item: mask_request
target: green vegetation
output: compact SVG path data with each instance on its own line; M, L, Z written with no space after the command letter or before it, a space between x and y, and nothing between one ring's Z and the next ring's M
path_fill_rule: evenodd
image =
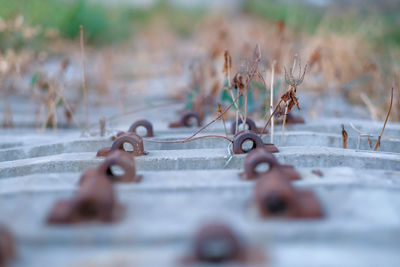
M400 33L398 30L400 27L400 16L398 16L399 9L395 5L395 0L385 0L385 6L379 1L372 1L368 0L360 1L355 0L353 4L345 7L336 6L334 5L327 9L320 8L299 3L299 1L294 1L290 3L273 0L245 0L245 11L273 22L279 21L283 21L287 27L312 34L318 32L332 32L343 33L362 32L367 40L374 42L379 45L400 46ZM394 7L390 8L392 4Z
M13 19L22 13L28 25L38 25L44 28L51 28L59 30L62 37L73 39L79 37L79 26L83 25L85 29L85 37L88 42L92 44L107 44L116 42L127 39L137 30L145 26L156 17L164 20L179 34L186 35L190 33L193 25L201 18L204 12L201 10L186 10L173 7L166 1L162 1L148 8L136 8L126 5L110 5L81 0L70 1L52 0L29 1L23 0L0 0L0 17L4 20Z

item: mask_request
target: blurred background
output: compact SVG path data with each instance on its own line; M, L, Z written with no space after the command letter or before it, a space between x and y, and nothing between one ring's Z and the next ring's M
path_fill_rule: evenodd
M61 113L58 123L72 124L74 113L78 118L82 105L82 58L80 42L80 24L84 30L86 80L90 106L116 106L122 113L129 105L129 99L144 93L156 99L161 97L160 92L177 101L186 101L190 109L193 90L200 88L207 95L220 96L225 81L222 70L225 50L229 51L233 59L233 71L239 71L244 67L256 44L261 44L262 54L261 72L268 79L272 62L276 61L276 90L284 90L283 67L290 66L296 53L304 64L308 61L309 69L302 89L326 95L341 95L354 104L367 107L370 113L365 116L379 121L385 117L389 103L391 86L400 87L400 2L395 0L343 0L339 1L321 0L198 0L194 1L174 0L44 0L36 1L14 0L0 0L0 80L2 87L2 99L3 127L12 127L18 124L15 114L16 106L27 103L35 107L28 114L35 117L35 125L45 127L54 124L54 114ZM396 90L391 120L400 120L400 97Z

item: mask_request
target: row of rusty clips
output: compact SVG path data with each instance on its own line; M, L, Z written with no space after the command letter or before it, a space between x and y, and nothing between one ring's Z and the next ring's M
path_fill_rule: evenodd
M48 216L47 221L50 224L72 224L84 222L97 221L108 223L118 220L122 215L122 207L117 202L113 185L115 183L139 183L143 177L136 174L135 157L145 155L143 142L143 138L134 132L138 126L144 126L147 130L146 135L153 135L152 124L143 120L132 125L127 133L119 134L119 137L114 140L111 147L102 148L97 153L96 157L106 157L101 165L96 168L86 170L80 178L78 190L72 198L59 200L54 205ZM131 149L126 149L126 144L129 144Z
M278 218L279 219L318 219L323 217L322 207L313 192L306 190L298 190L291 185L291 182L301 179L300 175L293 166L280 164L274 156L267 149L260 147L248 153L245 158L244 167L244 172L239 174L240 179L251 181L256 181L253 196L253 202L261 218L266 219ZM183 262L186 263L200 262L205 263L227 263L250 264L258 264L265 265L267 258L264 252L245 243L238 236L228 225L218 222L212 222L201 227L193 239L192 252L184 258ZM260 164L268 164L268 170L258 170Z
M279 163L272 153L260 148L249 153L246 157L244 163L244 172L239 175L242 179L249 180L257 180L254 190L253 199L260 215L265 218L282 218L295 219L299 218L308 219L314 219L321 218L323 214L321 206L316 196L312 191L306 190L301 190L294 187L290 182L302 179L293 166L289 165L283 165ZM265 163L268 167L266 170L258 171L258 167Z

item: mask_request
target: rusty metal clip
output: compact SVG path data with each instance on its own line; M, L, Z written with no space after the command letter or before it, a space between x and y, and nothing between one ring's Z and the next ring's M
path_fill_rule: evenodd
M113 143L111 147L110 151L122 150L126 152L130 153L135 156L139 156L148 154L144 151L143 137L133 133L129 133L128 135L124 135L117 138ZM125 144L129 144L131 146L132 150L129 149L125 147Z
M242 241L230 227L220 222L211 222L201 227L195 235L192 247L192 252L187 256L182 259L182 263L186 266L190 264L196 264L200 263L209 264L223 264L227 263L252 264L258 264L255 266L264 266L266 259L264 252L257 247L250 247Z
M142 176L136 174L136 170L134 158L129 153L122 151L115 151L108 155L103 163L99 166L98 170L102 175L106 175L114 182L139 182L142 180ZM114 167L119 167L121 172L122 173L118 173L113 170Z
M87 178L81 178L80 183L80 187L73 198L60 200L54 205L47 219L48 224L71 224L90 221L111 222L115 219L116 207L118 206L116 202L115 195L111 180L99 172L95 169L88 170L82 175Z
M321 218L323 214L321 207L317 198L312 191L298 190L293 188L289 180L284 178L285 176L283 172L276 168L267 175L264 175L255 186L254 198L257 207L262 217L274 217L295 219L304 218Z
M290 181L299 180L300 176L293 166L289 165L283 165L278 162L272 153L268 152L265 148L259 148L252 151L246 155L244 162L244 173L240 173L239 176L247 180L254 180L259 178L263 176L267 177L267 175L271 175L275 173L275 169L279 170L284 178ZM261 171L257 170L258 166L263 164L267 164L269 169Z
M255 132L249 131L241 131L243 132L239 132L234 136L233 145L233 150L234 154L245 154L257 148L263 148L272 153L274 153L279 152L279 151L274 144L264 144L262 140ZM252 142L251 147L248 148L244 147L244 146L246 142Z
M169 125L170 128L192 127L195 125L192 125L191 120L194 119L196 120L196 126L199 127L201 126L202 121L200 116L197 112L193 111L185 111L182 115L180 120L175 122L171 122Z
M12 260L15 256L15 242L13 237L9 231L4 227L0 225L0 266L7 266Z
M186 264L199 262L208 263L244 262L246 259L246 250L241 244L235 233L226 225L218 222L214 222L205 225L199 229L194 238L193 249L190 255L184 258L182 262Z
M139 120L132 124L129 129L128 132L134 133L139 135L136 131L138 127L144 127L146 130L146 135L145 133L144 137L153 137L154 135L153 131L153 127L150 121L146 120L142 119L144 120Z
M246 124L248 129L246 130L252 131L258 133L259 133L263 130L259 128L258 128L253 120L249 118L246 119ZM231 134L236 134L236 120L233 120L231 124ZM239 118L238 121L238 125L241 125L243 122L241 118ZM266 128L263 133L266 134L270 133L269 132Z
M133 132L125 132L121 131L117 133L118 134L111 139L115 142L113 142L112 147L106 147L102 148L97 151L96 157L106 157L113 151L118 150L122 150L126 152L131 153L135 156L147 155L148 153L144 151L143 138L137 134ZM130 144L133 150L128 150L124 147L126 143Z

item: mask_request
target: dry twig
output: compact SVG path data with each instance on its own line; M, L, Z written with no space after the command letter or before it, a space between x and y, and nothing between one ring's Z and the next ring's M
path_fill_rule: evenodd
M391 94L391 98L388 112L382 129L380 135L378 137L377 142L374 147L374 151L376 151L380 145L381 139L387 123L391 112L393 101L394 89L392 86Z
M276 62L274 60L271 66L271 74L270 93L270 116L272 116L271 122L271 141L269 142L273 143L274 139L274 119L273 114L274 96L274 87L273 89L274 82L274 78ZM266 95L267 97L267 93L266 91ZM267 115L267 112L266 113Z
M221 117L223 124L226 137L228 137L228 133L227 131L225 119L223 115ZM218 105L218 116L220 116L222 112L222 108L220 103L216 104Z
M84 37L84 30L83 25L80 25L80 46L81 50L82 70L82 83L83 97L85 109L85 126L88 131L89 126L89 122L88 105L87 95L86 80L86 61L85 56Z
M343 148L346 149L347 147L348 134L347 133L345 129L344 130L344 126L342 123L341 127L342 125L342 134Z

